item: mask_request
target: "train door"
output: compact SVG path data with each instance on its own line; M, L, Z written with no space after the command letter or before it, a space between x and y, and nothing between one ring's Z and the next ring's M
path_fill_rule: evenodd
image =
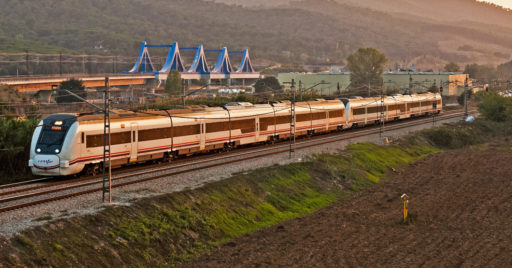
M205 149L206 131L206 124L203 119L202 121L201 119L200 124L200 150L204 150Z
M137 123L131 123L131 141L130 160L128 161L133 162L137 161L138 153L138 127Z

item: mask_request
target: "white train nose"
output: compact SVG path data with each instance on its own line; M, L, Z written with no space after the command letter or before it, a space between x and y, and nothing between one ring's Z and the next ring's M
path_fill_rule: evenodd
M43 155L39 154L34 157L32 163L33 166L32 169L37 172L34 174L43 175L50 175L50 174L54 175L59 174L60 168L60 160L58 156L56 155Z

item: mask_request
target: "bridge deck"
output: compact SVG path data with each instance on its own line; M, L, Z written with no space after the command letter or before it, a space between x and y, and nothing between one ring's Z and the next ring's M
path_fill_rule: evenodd
M105 77L108 76L110 81L110 86L144 85L148 79L153 79L166 80L167 74L163 73L161 74L116 74L94 75L82 75L42 76L4 77L6 78L0 78L0 84L10 85L18 89L19 92L29 92L46 91L59 86L62 82L72 78L74 78L82 80L85 87L99 87L104 86ZM229 74L215 73L204 74L184 73L181 75L182 79L188 80L211 79L258 79L261 75L258 73L233 73Z

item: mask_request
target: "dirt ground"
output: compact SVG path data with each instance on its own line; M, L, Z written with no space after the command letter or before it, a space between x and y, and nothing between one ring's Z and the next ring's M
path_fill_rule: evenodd
M346 197L337 202L310 215L267 228L227 243L194 261L183 265L194 267L258 267L262 266L311 267L383 266L390 267L421 266L433 267L448 266L512 267L512 150L495 145L483 151L466 149L439 154L420 161L413 165L397 171L387 181ZM416 218L412 225L401 224L402 208L400 197L404 192L410 196L410 211Z

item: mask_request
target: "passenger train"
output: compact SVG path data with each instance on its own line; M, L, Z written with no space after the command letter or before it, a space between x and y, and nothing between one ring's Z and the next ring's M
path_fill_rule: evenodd
M193 106L182 109L135 112L118 110L111 114L111 158L112 168L147 161L168 161L172 158L215 150L227 150L243 145L281 140L290 138L291 102L284 101L270 104L231 103L223 107L211 107ZM31 144L29 165L34 175L49 176L63 176L84 173L91 175L98 174L102 168L103 156L104 118L102 114L78 116L71 114L54 114L43 119L34 131ZM384 98L359 98L328 100L318 99L314 101L297 102L295 106L295 133L297 137L345 129L377 123L433 114L442 112L442 100L440 94L426 93L424 94L388 96Z

